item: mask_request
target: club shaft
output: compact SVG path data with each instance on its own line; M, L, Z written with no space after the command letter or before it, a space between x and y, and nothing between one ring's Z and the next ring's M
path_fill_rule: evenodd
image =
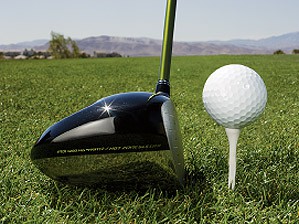
M172 53L173 38L175 19L177 0L167 0L167 3L165 15L164 28L163 39L161 56L159 81L156 92L160 91L165 92L169 95L169 84L170 72ZM168 91L166 86L164 86L165 88L164 90L163 85L168 85ZM161 88L158 87L160 82Z

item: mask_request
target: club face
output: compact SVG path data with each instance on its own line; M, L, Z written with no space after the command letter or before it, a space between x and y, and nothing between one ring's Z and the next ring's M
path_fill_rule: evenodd
M114 95L100 100L88 107L60 121L47 129L33 147L31 154L32 161L43 173L56 180L67 183L82 185L101 185L110 187L114 185L131 184L144 187L152 185L167 186L182 183L183 179L183 155L178 124L174 108L169 98L165 96L141 92L133 92Z

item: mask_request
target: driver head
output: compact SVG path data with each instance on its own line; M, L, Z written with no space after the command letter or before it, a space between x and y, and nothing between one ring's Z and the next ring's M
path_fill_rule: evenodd
M177 117L172 103L169 97L163 95L140 92L132 92L114 95L104 98L70 116L63 119L46 130L38 140L32 149L31 156L33 162L42 172L55 180L71 184L88 185L103 185L109 187L113 185L130 184L147 186L159 184L159 186L172 184L183 183L184 169L183 151Z

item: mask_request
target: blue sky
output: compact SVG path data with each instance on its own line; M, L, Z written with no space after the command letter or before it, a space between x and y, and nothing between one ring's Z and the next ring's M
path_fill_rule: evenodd
M161 39L163 26L165 4L166 0L60 0L0 0L1 9L0 18L0 44L7 44L38 39L49 39L51 30L57 32L74 39L92 36L107 35L127 37L147 37ZM182 41L226 40L240 38L258 39L286 33L299 31L299 0L193 0L178 0L175 40Z

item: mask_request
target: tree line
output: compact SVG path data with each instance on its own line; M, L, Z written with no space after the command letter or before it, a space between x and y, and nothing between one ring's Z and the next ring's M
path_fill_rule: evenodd
M283 50L279 49L280 50L276 50L273 54L277 55L282 54L286 54ZM292 54L299 54L299 49L293 49Z

